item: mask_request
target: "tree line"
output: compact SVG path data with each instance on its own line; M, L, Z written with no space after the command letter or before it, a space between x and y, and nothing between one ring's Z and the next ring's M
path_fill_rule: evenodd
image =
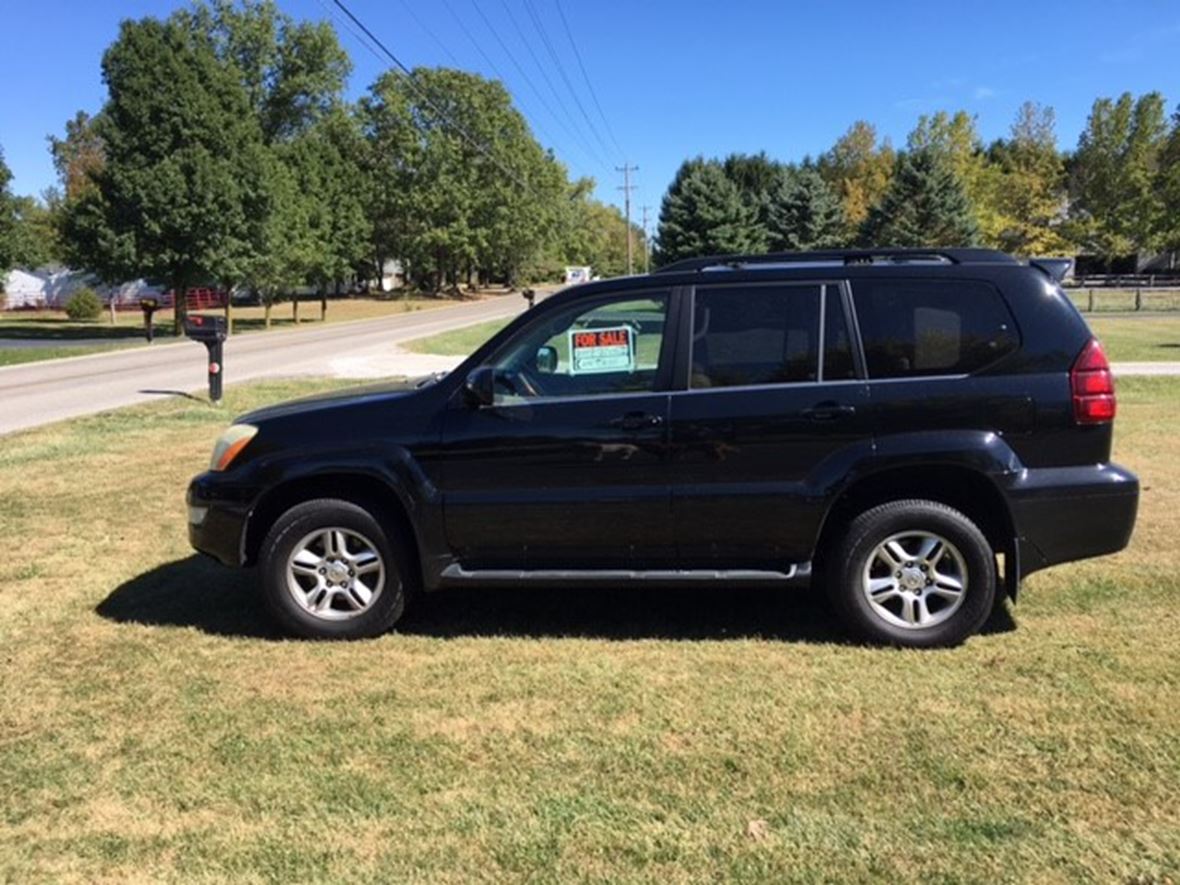
M356 103L343 98L351 63L330 24L293 20L269 0L203 0L166 18L125 21L101 60L108 100L94 116L81 110L49 144L60 182L39 201L12 196L0 154L0 270L61 260L110 282L145 277L179 292L196 285L250 289L269 304L300 286L330 293L355 280L379 280L386 261L398 261L411 284L436 293L484 283L553 277L564 264L588 264L607 276L624 270L628 228L619 210L592 199L593 179L570 180L565 167L536 141L502 84L465 71L437 68L385 72Z
M1073 152L1058 149L1053 109L1028 102L1020 107L1008 135L985 146L978 133L975 118L963 111L921 116L899 151L868 122L858 121L824 154L795 163L777 161L765 155L731 155L723 159L692 158L683 162L661 203L655 258L658 264L705 254L806 250L847 247L984 245L1024 256L1085 252L1108 263L1123 256L1180 250L1180 108L1168 122L1161 93L1097 99Z

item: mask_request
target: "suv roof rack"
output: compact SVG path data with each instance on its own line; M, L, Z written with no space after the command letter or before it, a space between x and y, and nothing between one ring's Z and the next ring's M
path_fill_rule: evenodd
M981 263L1018 263L1015 258L998 250L975 248L941 248L929 249L907 248L883 248L756 254L735 254L708 256L681 260L657 269L652 273L662 274L697 271L756 269L760 267L803 265L842 265L927 263L950 264Z

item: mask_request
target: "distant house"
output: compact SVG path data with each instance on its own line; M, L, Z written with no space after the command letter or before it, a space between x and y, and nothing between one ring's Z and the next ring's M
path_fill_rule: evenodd
M109 304L113 298L116 306L137 304L138 300L145 297L163 297L163 287L153 285L142 279L113 285L103 284L90 274L60 267L46 267L30 271L12 270L2 279L7 308L61 308L75 291L84 286L89 286L97 292L105 304Z

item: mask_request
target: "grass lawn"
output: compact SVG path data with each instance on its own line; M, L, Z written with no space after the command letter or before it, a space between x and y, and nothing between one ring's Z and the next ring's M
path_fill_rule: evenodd
M503 320L495 320L415 340L402 345L407 349L414 352L429 354L463 356L468 355L489 339L509 322L510 318Z
M7 436L0 445L0 674L0 881L193 880L569 881L857 880L1165 882L1180 875L1180 496L1180 382L1170 379L1122 380L1116 454L1144 479L1141 522L1129 552L1032 576L1017 607L961 649L921 653L845 645L821 603L807 594L717 588L672 592L454 592L420 598L396 634L352 645L278 639L250 589L252 578L195 558L185 542L182 491L229 417L249 407L307 391L307 382L231 387L222 409L179 398Z
M92 352L103 349L134 345L144 342L142 315L139 311L121 311L116 314L116 323L112 324L108 312L94 322L74 322L61 311L0 311L0 339L44 340L46 348L0 348L0 366ZM388 299L365 298L329 300L326 322L343 322L383 317L458 303L446 298L396 296ZM235 333L252 332L265 330L263 307L238 307L233 308ZM273 307L271 329L293 328L292 304L284 303ZM156 312L154 319L157 340L166 340L171 337L173 317L171 309ZM300 325L320 322L320 304L318 300L306 300L300 303ZM99 339L110 342L106 347L88 344L69 346L70 341L89 342ZM210 313L224 314L219 310Z
M0 347L0 366L14 365L51 359L89 354L130 347L139 345L129 343L121 345L115 342L107 344L87 345L55 345L12 348Z

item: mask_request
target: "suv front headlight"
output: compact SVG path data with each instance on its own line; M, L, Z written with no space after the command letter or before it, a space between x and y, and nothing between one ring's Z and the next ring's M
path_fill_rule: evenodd
M225 471L235 459L257 433L259 429L250 425L240 424L229 427L218 440L214 447L210 464L210 471Z

